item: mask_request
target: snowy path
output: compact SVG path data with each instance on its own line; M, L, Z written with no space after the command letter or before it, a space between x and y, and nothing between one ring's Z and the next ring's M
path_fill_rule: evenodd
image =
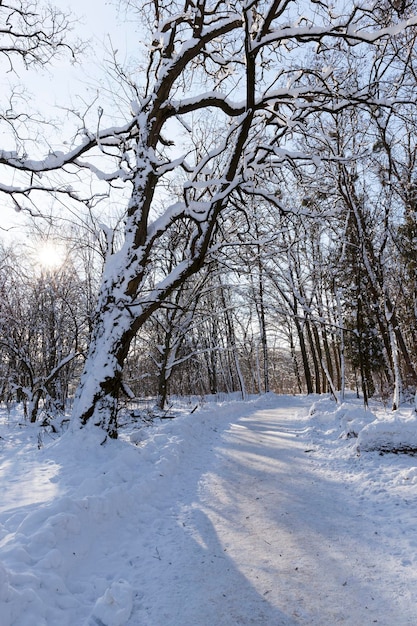
M37 429L0 424L0 626L338 626L415 626L417 622L417 465L414 457L368 454L359 459L355 452L355 440L341 442L324 414L323 430L312 430L307 414L311 399L271 396L246 403L235 402L205 406L199 412L132 432L137 446L129 442L130 434L108 446L98 446L96 429L67 437L37 450Z
M338 624L361 626L377 623L381 626L411 626L417 624L417 602L404 587L404 567L390 550L395 548L397 538L393 537L393 547L387 544L383 519L380 529L374 508L362 498L356 498L343 476L326 476L307 449L303 435L305 421L297 415L305 416L306 408L305 400L299 400L299 405L258 411L239 420L213 442L215 455L212 466L199 481L195 499L183 508L180 536L177 527L171 540L178 546L173 574L163 561L159 562L160 593L142 624L176 626L230 626L235 624L332 626ZM178 607L178 614L172 614L172 607ZM199 468L197 449L194 461Z

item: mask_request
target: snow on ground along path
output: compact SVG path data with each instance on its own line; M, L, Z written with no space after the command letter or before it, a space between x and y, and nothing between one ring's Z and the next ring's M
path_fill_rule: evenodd
M38 450L36 428L21 428L6 421L0 426L1 523L0 564L0 626L229 626L249 624L268 626L337 625L411 626L417 624L417 533L415 512L417 503L417 462L411 457L356 455L355 444L340 441L327 424L307 415L311 399L269 396L247 403L206 404L199 412L128 433L120 440L101 447L97 440L97 429L67 436ZM323 430L311 427L314 419Z

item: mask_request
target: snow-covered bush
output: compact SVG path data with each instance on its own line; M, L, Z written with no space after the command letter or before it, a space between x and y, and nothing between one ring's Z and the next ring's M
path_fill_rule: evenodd
M417 454L417 418L416 413L398 414L388 415L381 419L376 419L361 430L358 437L358 444L360 451L372 451L376 450L382 453L408 453Z

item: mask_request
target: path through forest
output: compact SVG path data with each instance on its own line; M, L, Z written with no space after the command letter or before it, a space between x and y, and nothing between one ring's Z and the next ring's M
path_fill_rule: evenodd
M386 626L416 624L417 603L411 586L404 586L405 570L396 553L396 543L401 537L389 537L388 519L381 518L378 502L374 502L352 486L343 472L332 472L318 464L306 438L306 399L293 399L290 407L287 398L280 407L256 411L232 423L212 445L215 453L212 465L199 481L195 499L182 507L181 522L188 545L179 552L173 578L166 572L158 608L148 626L159 624L157 615L166 614L166 623L203 626L241 624L285 625L308 624L320 626L342 624L357 626L377 623ZM170 606L177 606L172 594L178 594L187 599L178 616L170 619ZM184 536L178 543L184 547Z

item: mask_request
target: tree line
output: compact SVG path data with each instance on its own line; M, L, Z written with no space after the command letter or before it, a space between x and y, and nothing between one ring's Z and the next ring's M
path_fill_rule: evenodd
M140 21L148 40L140 71L127 70L114 55L112 69L117 116L103 106L70 111L78 125L70 143L51 149L39 159L29 158L32 136L25 140L20 126L35 123L17 111L15 100L2 110L1 123L11 131L15 149L0 151L4 199L20 210L43 214L44 193L51 199L54 219L58 221L55 205L65 205L72 215L90 216L95 226L76 237L79 247L95 256L91 265L70 260L59 272L33 276L14 262L16 273L4 270L3 333L4 394L24 395L32 419L41 400L62 406L76 387L72 418L82 427L94 423L116 438L118 413L122 400L152 393L162 408L170 393L258 392L271 390L314 393L328 391L341 400L347 387L357 388L366 402L376 392L391 399L394 410L417 385L414 340L416 332L415 221L416 10L415 2L357 2L351 7L342 2L282 0L222 3L216 1L140 2L122 2ZM9 40L0 50L10 63L45 63L70 45L61 39L66 17L54 11L38 38L40 14L27 2L14 0L0 8L8 14ZM18 324L14 334L9 315L21 316L33 329ZM3 249L4 268L11 264L11 250ZM15 289L26 295L12 302ZM99 219L104 209L111 218Z

